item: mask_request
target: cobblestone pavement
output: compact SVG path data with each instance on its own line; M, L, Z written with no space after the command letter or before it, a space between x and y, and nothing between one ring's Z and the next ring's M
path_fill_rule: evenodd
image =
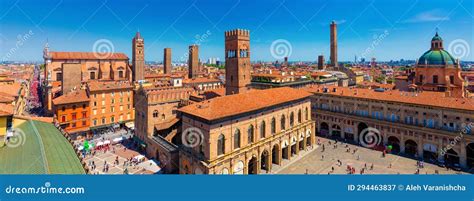
M318 137L321 143L325 145L325 151L322 153L322 145L319 146L305 155L283 166L273 173L278 174L347 174L347 166L350 165L355 168L356 174L360 174L360 170L366 166L364 174L413 174L417 171L416 160L392 154L387 154L385 158L382 157L382 152L350 144L347 147L351 149L350 153L346 152L346 143L337 142L337 148L334 148L334 140ZM434 164L424 163L424 168L420 168L420 174L435 174L435 170L438 170L439 174L467 174L464 172L460 172L439 167ZM337 160L341 160L343 165L339 166ZM373 163L374 168L371 171L370 167ZM352 152L353 149L357 149L354 155ZM331 145L327 142L331 140ZM333 167L335 171L331 171Z
M90 174L123 174L126 167L128 170L128 174L152 174L152 173L134 165L124 166L124 161L128 161L129 157L130 158L140 154L134 150L128 149L124 149L124 146L118 144L112 146L115 147L115 151L111 150L104 153L103 151L99 151L93 156L87 156L84 160L88 166L90 161L94 161L96 168L95 170L91 170ZM105 161L109 164L109 168L108 172L104 172L103 169ZM114 163L118 156L119 164L114 166Z

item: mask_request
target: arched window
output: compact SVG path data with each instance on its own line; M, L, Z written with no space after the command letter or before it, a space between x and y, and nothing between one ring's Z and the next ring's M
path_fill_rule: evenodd
M222 134L218 137L217 150L218 155L221 155L225 153L225 138L223 134Z
M274 117L273 117L271 121L271 134L275 134L276 132L276 121Z
M241 139L240 136L240 130L238 129L237 128L234 134L234 147L235 149L240 148L241 145L240 140Z
M281 120L281 130L285 130L285 126L286 120L285 115L282 115Z
M159 111L155 110L153 112L153 118L157 118L158 116L158 112Z
M260 138L265 138L266 134L266 125L265 121L262 121L260 125Z
M254 142L254 126L252 125L250 125L248 129L248 142L249 144Z
M309 120L309 115L308 117L309 113L308 115L308 109L306 106L305 111L305 119L308 120Z
M290 126L291 128L294 124L294 114L295 113L291 112L290 117Z
M298 123L301 123L302 119L302 115L301 110L300 108L298 111Z
M162 120L165 120L165 114L160 115L162 116Z

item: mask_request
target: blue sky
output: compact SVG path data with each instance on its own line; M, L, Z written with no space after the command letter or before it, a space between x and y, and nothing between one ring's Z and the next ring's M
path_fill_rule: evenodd
M461 59L474 61L474 6L472 0L351 0L260 0L161 0L157 1L147 0L44 0L0 0L0 58L23 61L41 60L43 44L48 40L52 51L93 51L96 40L105 39L111 42L114 51L123 52L131 57L131 40L138 29L145 40L146 61L162 61L164 47L172 47L174 61L185 58L187 45L200 41L200 58L205 61L210 57L219 57L223 61L224 47L224 31L236 28L251 30L251 44L252 60L275 60L271 53L270 47L274 41L281 39L288 41L291 46L290 61L314 61L320 53L329 59L329 23L333 20L338 21L339 47L339 61L353 61L355 56L375 57L379 60L416 59L429 48L431 38L438 27L446 48L455 41L452 48L461 46L456 55L460 55ZM19 42L18 35L23 38Z

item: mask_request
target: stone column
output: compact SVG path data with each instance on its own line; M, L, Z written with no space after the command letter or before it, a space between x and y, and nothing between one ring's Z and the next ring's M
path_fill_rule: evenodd
M463 140L460 144L460 153L459 157L460 161L458 162L460 162L460 166L463 168L467 168L467 163L466 142L464 141Z
M405 135L401 134L400 139L400 153L403 154L405 153L405 145L404 136Z
M255 156L257 157L257 162L256 166L257 164L256 170L256 174L259 174L261 170L261 156L259 155Z
M423 151L424 153L423 147L424 145L422 140L420 138L417 143L418 155L419 158L423 158Z
M444 161L444 156L446 156L439 153L441 153L440 150L444 148L443 141L443 140L440 136L438 139L437 148L437 152L438 156L437 160L440 161Z
M306 150L307 146L307 141L306 132L304 132L303 141L303 150L307 151Z
M282 152L281 143L278 147L278 150L279 148L277 159L278 157L278 165L281 165L282 161Z
M272 162L273 158L271 157L273 156L272 153L272 147L271 147L268 154L270 154L266 157L268 158L267 167L268 171L266 172L271 172L273 162L272 164Z
M341 127L341 134L340 135L343 140L345 138L344 127Z

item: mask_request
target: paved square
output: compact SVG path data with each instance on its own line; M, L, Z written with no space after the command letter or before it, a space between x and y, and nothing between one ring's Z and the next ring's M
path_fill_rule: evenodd
M93 160L96 166L96 169L89 172L91 174L124 174L124 170L127 169L129 174L154 174L154 172L149 171L137 165L128 165L124 166L124 162L135 156L139 155L139 153L133 150L129 149L124 149L124 146L120 144L112 145L116 150L110 150L104 153L104 151L97 151L94 156L90 155L86 156L87 157L83 159L91 170L90 162ZM106 172L104 172L104 168L105 160L109 166L109 170ZM118 157L119 164L117 165L113 164ZM146 160L141 163L146 163L148 159L144 159Z
M337 144L337 148L334 148L334 140L318 137L316 139L320 139L321 144L303 156L283 166L273 173L278 174L349 174L346 170L348 165L349 165L355 168L355 174L360 174L361 169L368 165L363 174L415 174L417 170L417 161L413 159L391 154L387 154L386 157L382 157L382 152L350 144L338 142ZM439 174L467 174L464 172L460 172L440 167L436 165L424 162L424 168L420 168L420 174L435 174L436 169ZM347 153L346 145L350 148L351 152ZM325 152L322 151L322 144L325 144ZM337 160L343 161L340 167ZM356 148L357 150L354 154L352 151ZM370 168L373 163L373 169ZM328 144L330 140L332 144ZM331 171L333 167L335 171Z

